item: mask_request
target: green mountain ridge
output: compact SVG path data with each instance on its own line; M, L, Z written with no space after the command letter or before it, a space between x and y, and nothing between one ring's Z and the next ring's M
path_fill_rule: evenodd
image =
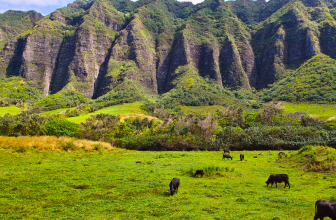
M294 73L277 82L266 92L265 97L268 100L280 100L296 102L297 101L319 101L336 102L336 60L332 59L324 54L318 54L299 67Z
M318 54L325 54L331 58L321 58L321 62L329 66L329 59L335 59L336 35L336 2L323 0L303 0L237 1L207 0L196 5L189 2L180 2L172 0L140 0L135 2L128 0L78 0L43 17L34 12L26 12L31 22L26 28L17 29L14 38L2 37L4 45L0 52L0 78L16 76L34 82L44 97L68 89L81 93L87 98L97 99L107 94L120 94L119 88L124 88L128 98L132 92L138 101L147 94L162 94L163 100L170 100L169 96L181 97L180 103L197 105L212 104L206 101L186 101L181 86L185 77L179 77L184 72L193 72L196 84L193 88L212 87L209 91L201 95L206 100L214 99L211 94L218 94L220 100L231 99L231 93L226 91L261 89L275 83L266 94L265 100L282 99L295 101L302 100L313 100L306 95L302 98L294 99L283 93L275 94L277 83L290 76L294 71L298 73L308 60ZM3 24L18 28L23 15L17 16L15 11L0 14L0 19L4 20ZM324 94L317 92L323 101L334 102L333 85ZM307 95L314 81L314 76L304 89ZM322 67L330 74L334 70ZM190 70L180 72L186 68Z

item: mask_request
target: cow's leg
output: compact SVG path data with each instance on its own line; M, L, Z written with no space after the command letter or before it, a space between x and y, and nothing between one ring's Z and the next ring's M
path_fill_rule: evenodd
M285 182L285 188L287 184L290 190L290 186L289 182Z
M276 186L277 189L277 182L275 182Z

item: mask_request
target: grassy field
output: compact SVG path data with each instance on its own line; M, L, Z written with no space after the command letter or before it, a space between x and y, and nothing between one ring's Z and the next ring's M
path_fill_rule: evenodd
M219 109L223 110L225 107L217 105L212 105L214 106L181 106L181 111L187 114L204 115L208 115L209 113L213 114Z
M116 105L109 107L103 108L99 110L92 113L87 114L76 117L67 118L69 121L77 123L85 122L86 119L93 115L103 113L105 114L118 115L121 117L122 122L124 118L131 117L138 117L142 118L147 117L150 119L155 118L153 117L145 115L148 113L143 110L139 107L142 105L142 102L134 102L136 103L131 103Z
M245 161L238 161L240 152L231 152L233 160L221 160L222 152L142 152L119 149L108 150L104 148L88 152L83 150L68 152L63 150L57 151L38 151L32 148L22 152L16 149L1 147L0 152L0 219L164 219L287 219L312 219L314 215L314 204L317 199L324 199L329 200L336 197L336 178L334 174L326 174L305 172L276 161L278 152L263 152L264 156L253 157L261 152L245 152ZM278 184L278 188L267 188L265 182L271 173L285 173L289 175L290 189L284 188L284 183ZM211 175L195 178L190 175L190 170L205 169L219 169ZM179 177L181 183L177 194L171 197L168 185L173 177Z
M64 112L69 109L76 109L74 108L63 108L61 109L57 109L55 110L42 112L41 114L46 116L56 114L61 114L59 113Z
M299 112L300 111L308 113L310 116L319 118L323 119L327 119L336 116L336 105L318 104L314 104L302 103L298 104L285 102L282 102L282 106L284 107L284 114L295 112Z
M21 109L14 105L6 107L0 107L0 116L1 116L8 113L11 114L16 114L20 112L21 110Z

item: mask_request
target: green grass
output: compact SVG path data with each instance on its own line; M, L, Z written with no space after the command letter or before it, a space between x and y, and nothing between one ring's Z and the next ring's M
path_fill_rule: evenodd
M297 152L296 152L289 157L287 157L283 158L285 162L293 164L297 164L297 167L307 170L311 171L326 172L335 172L336 170L336 151L334 148L321 146L306 146L302 148Z
M298 103L300 104L294 103L283 102L282 104L284 108L284 114L292 113L302 111L300 112L305 112L314 117L318 117L322 119L327 119L331 117L336 116L336 105L320 104Z
M20 112L21 110L21 109L14 105L10 105L12 106L4 107L0 107L0 116L1 116L5 114L16 114Z
M187 114L203 115L214 114L218 109L223 110L225 109L225 107L218 105L215 105L211 106L181 106L181 112L183 112Z
M98 114L104 113L105 114L117 115L121 116L121 118L130 116L134 116L134 117L138 116L142 116L146 115L146 111L141 110L140 106L142 105L142 102L136 102L132 103L122 104L103 108L97 111L76 117L67 118L69 121L77 123L85 122L86 119L93 115Z
M7 219L57 219L190 219L287 219L312 219L314 215L314 204L317 199L324 199L329 200L336 195L335 174L307 173L276 161L278 152L263 152L264 156L253 157L261 152L244 152L246 160L242 162L238 160L240 152L231 152L233 160L221 160L222 152L140 152L121 149L86 152L81 150L71 152L61 151L43 151L27 150L23 153L12 148L6 149L0 148L0 219ZM284 188L284 183L278 184L278 188L267 188L265 182L271 173L287 173L292 189ZM213 175L195 178L190 176L190 169L217 168ZM179 177L181 182L177 195L170 196L168 185L173 177Z
M45 115L60 114L60 113L65 111L69 109L73 109L72 110L76 108L60 108L62 109L58 109L49 111L42 112L41 114Z

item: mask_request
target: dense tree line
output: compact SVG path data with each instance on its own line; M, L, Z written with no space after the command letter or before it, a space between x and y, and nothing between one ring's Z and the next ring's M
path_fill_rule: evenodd
M240 107L231 106L224 111L219 110L214 114L206 116L189 114L187 115L182 112L170 112L162 108L153 108L153 115L161 120L142 118L127 118L121 121L119 117L106 114L100 114L94 115L81 124L72 123L64 119L52 118L26 112L15 115L5 115L0 118L0 134L10 136L33 135L45 135L68 136L109 142L116 146L137 150L217 150L228 147L233 150L278 149L298 149L305 145L327 145L336 147L336 120L327 121L311 118L305 113L295 113L284 116L282 111L271 104L258 111L245 111Z

